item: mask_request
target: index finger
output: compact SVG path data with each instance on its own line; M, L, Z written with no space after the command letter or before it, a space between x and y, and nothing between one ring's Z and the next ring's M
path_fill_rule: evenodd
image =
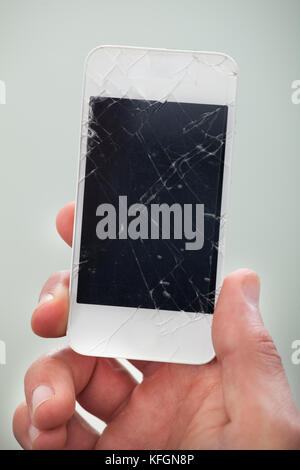
M61 271L51 276L44 285L39 299L39 303L33 313L31 323L33 331L38 335L44 337L59 337L65 335L68 317L69 305L69 271ZM73 230L74 222L75 204L72 202L63 207L57 214L56 223L57 231L65 242L70 246L72 245Z

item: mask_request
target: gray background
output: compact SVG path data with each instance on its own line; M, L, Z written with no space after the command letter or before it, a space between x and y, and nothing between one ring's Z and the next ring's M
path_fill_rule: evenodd
M240 68L237 123L233 167L226 272L243 266L257 269L262 279L261 307L265 322L273 337L282 356L296 400L300 406L300 367L291 363L291 342L300 337L299 294L299 185L300 165L299 152L300 106L291 103L291 82L300 78L300 0L137 0L47 0L0 0L0 79L7 83L7 105L0 105L1 194L0 203L1 296L0 339L7 343L7 364L0 367L0 449L18 448L11 431L12 411L23 398L23 376L29 364L43 352L60 344L65 340L42 340L30 331L30 318L43 283L52 272L69 267L71 251L56 235L55 216L60 207L74 198L77 166L83 61L89 50L100 44L117 44L226 52L235 58Z

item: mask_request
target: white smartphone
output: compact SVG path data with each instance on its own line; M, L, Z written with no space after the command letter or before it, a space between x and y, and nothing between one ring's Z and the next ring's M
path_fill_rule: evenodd
M226 54L116 46L100 46L90 53L85 64L80 152L74 229L68 334L71 347L80 354L98 356L194 364L205 364L214 357L211 330L214 308L222 282L224 242L234 120L237 74L237 64Z

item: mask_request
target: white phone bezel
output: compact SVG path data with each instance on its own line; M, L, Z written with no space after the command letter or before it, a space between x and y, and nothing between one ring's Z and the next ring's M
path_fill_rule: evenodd
M216 292L218 293L223 279L225 226L229 190L236 93L237 67L233 59L225 54L216 53L116 46L100 46L90 52L86 60L84 79L80 151L73 240L70 288L70 310L68 328L68 336L70 345L76 352L85 355L194 364L205 364L215 357L211 336L213 314L157 310L127 307L80 304L76 301L84 188L88 117L90 96L109 96L117 98L126 97L133 99L164 100L184 102L228 105L228 112L221 210L221 220L217 269Z

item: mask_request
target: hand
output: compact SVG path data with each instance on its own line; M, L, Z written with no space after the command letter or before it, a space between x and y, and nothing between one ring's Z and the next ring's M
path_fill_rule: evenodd
M264 449L300 449L300 414L295 405L281 361L271 338L265 329L258 309L259 279L253 271L243 269L233 273L225 279L214 314L213 329L213 340L217 359L206 365L199 366L137 361L131 361L143 374L143 381L139 384L117 360L82 356L67 348L41 358L30 367L25 378L26 403L20 405L15 412L13 423L14 433L21 446L26 449ZM52 275L43 287L39 304L32 316L32 329L39 335L45 337L57 337L65 334L68 312L68 293L69 273L64 271ZM70 246L73 232L74 205L70 203L60 211L57 218L58 232ZM75 411L75 400L89 412L108 424L101 436L97 434Z

